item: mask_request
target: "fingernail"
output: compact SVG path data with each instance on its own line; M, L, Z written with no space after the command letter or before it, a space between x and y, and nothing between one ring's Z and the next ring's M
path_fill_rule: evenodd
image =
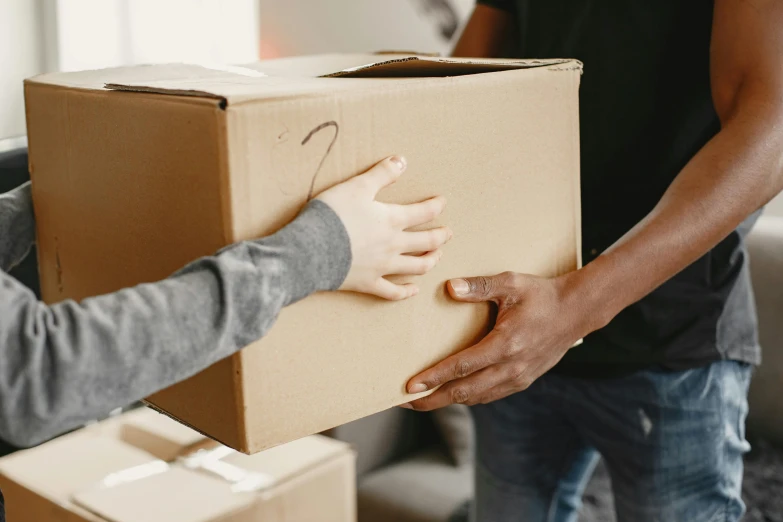
M398 156L394 156L390 158L390 162L395 165L399 172L404 172L407 166L407 162L404 157Z
M407 404L401 404L400 407L403 408L413 410L413 408L411 404L409 403L405 403Z
M427 387L426 385L421 383L417 383L410 386L408 391L412 394L421 393L427 391Z
M454 279L450 281L450 283L453 290L456 295L466 295L469 291L469 286L467 282L463 279Z

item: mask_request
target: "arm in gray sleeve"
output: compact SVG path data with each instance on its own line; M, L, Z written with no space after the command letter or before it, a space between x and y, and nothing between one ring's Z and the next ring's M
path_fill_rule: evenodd
M8 271L22 261L29 252L35 241L35 222L32 203L30 182L27 183L12 191L0 195L0 270Z
M263 336L273 324L281 308L317 291L338 289L351 266L350 240L339 218L325 203L315 200L293 222L273 236L228 247L214 256L198 260L164 281L128 289L76 303L71 300L47 307L7 274L0 273L0 438L18 446L34 445L162 389L195 374Z

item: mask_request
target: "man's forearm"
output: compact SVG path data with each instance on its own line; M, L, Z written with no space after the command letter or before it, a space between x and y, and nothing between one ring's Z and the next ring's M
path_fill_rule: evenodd
M571 287L574 295L599 313L591 319L593 329L602 327L623 309L639 300L702 256L729 234L749 215L764 205L783 189L783 105L759 104L747 107L726 125L689 163L671 185L659 203L647 217L593 262L572 276Z
M467 58L495 58L501 55L512 29L513 19L508 11L486 5L478 4L475 9L452 52L452 56Z

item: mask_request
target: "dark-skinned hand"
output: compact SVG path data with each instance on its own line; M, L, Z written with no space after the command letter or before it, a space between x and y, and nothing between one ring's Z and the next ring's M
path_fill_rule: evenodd
M468 303L493 302L499 307L495 328L479 343L448 358L410 380L407 388L409 393L419 393L439 387L433 394L402 406L421 411L428 411L457 403L469 405L490 403L526 389L537 379L551 368L585 335L594 328L589 325L589 312L570 289L571 276L548 279L513 273L505 273L496 276L456 279L447 284L450 295L456 300Z

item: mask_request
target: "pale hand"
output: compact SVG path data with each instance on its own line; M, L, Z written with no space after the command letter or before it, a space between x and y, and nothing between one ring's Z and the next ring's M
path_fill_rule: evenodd
M341 219L350 239L353 264L340 290L367 293L391 300L399 300L411 297L418 293L418 288L413 284L394 284L384 277L392 275L422 275L430 271L441 258L440 248L452 237L452 233L446 226L425 231L411 232L407 229L431 222L444 210L445 198L436 197L420 203L402 205L382 203L375 199L379 191L395 182L406 169L407 163L403 158L395 156L382 161L368 171L330 189L316 197L330 206Z

